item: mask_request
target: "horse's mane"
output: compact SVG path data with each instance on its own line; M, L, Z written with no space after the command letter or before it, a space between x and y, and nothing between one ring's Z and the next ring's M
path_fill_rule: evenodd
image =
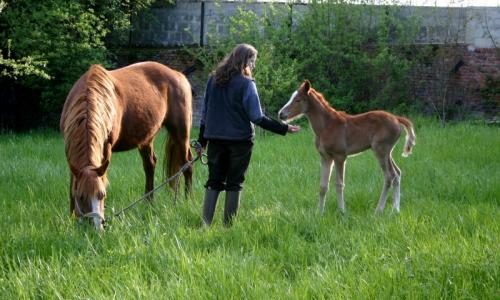
M109 147L106 142L112 129L113 122L116 112L114 104L115 92L114 84L106 70L101 65L93 65L89 70L83 79L82 86L75 94L68 109L64 123L65 150L70 164L79 169L88 166L99 167L105 159L109 159L106 155L107 151L106 147Z
M330 105L330 104L325 98L322 93L319 92L312 88L311 87L309 91L312 92L312 93L314 97L323 108L328 111L336 113L341 116L350 116L346 112L337 110Z

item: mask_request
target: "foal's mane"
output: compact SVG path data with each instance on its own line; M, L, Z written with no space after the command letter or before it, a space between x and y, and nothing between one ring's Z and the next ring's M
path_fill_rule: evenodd
M317 101L326 111L334 113L334 112L339 114L343 116L345 116L348 114L343 111L339 111L335 110L325 98L322 93L321 93L317 91L313 88L311 87L308 91L312 94L313 98L317 100Z
M106 155L108 146L106 142L112 129L113 121L116 114L116 110L114 106L115 88L110 76L102 66L93 64L83 79L82 86L76 93L67 111L67 115L65 120L64 133L66 143L65 148L69 162L73 166L79 169L88 166L99 167L105 159L110 159Z

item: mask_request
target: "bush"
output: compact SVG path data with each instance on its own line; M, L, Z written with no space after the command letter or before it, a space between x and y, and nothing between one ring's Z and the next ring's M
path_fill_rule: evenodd
M229 31L227 37L209 36L210 46L194 54L206 66L207 70L213 70L216 64L235 44L243 42L252 44L260 51L255 76L263 104L268 112L275 113L298 87L302 79L309 79L317 90L323 93L328 100L334 103L334 107L354 113L374 109L404 109L408 107L407 101L411 99L407 79L414 62L407 56L409 41L413 41L417 27L417 20L410 18L402 19L399 6L378 6L352 5L342 0L310 3L306 12L301 15L290 8L294 6L271 6L260 16L242 6L228 21Z
M150 6L155 0L121 1L54 0L39 1L35 0L12 0L6 5L2 0L0 19L0 52L7 54L7 60L1 56L0 61L2 68L0 76L16 77L18 83L27 88L40 91L41 95L41 106L46 118L46 125L55 125L66 97L72 85L92 64L100 64L111 68L113 56L108 47L122 43L129 30L131 17L141 10ZM162 0L166 3L171 0Z
M400 106L410 97L406 79L413 63L405 54L408 41L412 41L418 27L415 20L410 18L405 20L400 18L400 8L396 6L369 6L348 4L344 0L311 4L293 32L292 54L301 62L299 74L310 79L315 87L324 94L326 98L333 102L335 107L352 112L358 112L374 109L394 108Z

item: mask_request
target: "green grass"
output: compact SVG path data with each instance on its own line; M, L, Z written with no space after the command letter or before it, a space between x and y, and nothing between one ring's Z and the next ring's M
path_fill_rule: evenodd
M347 215L337 213L334 185L328 195L325 216L318 215L319 158L314 148L312 132L306 128L298 134L284 137L272 135L258 136L242 199L242 206L235 224L230 230L222 226L223 196L218 206L213 227L208 230L202 227L201 216L203 187L208 169L200 164L195 165L194 191L191 199L180 198L173 204L173 193L165 189L156 193L154 205L140 203L121 218L112 220L105 233L97 234L87 226L78 224L68 216L68 174L61 135L46 131L20 135L0 134L0 299L322 299L498 299L500 292L499 206L500 192L500 128L464 123L442 127L428 119L416 119L417 143L413 155L405 159L401 157L402 138L393 154L403 173L402 182L401 214L390 214L390 200L382 217L373 215L382 184L382 174L371 152L348 159L346 169L345 192ZM141 161L137 151L113 154L109 175L107 215L122 208L142 194L144 183ZM157 150L163 147L164 135L157 142ZM161 172L157 169L157 184L162 180Z

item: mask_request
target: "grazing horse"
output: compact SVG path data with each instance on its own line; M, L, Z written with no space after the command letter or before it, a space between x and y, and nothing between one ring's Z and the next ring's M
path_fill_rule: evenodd
M356 115L350 115L332 108L325 99L322 94L313 89L309 81L305 80L297 91L293 93L289 101L279 112L279 118L288 122L305 115L309 121L315 134L315 146L321 157L321 176L319 200L320 213L324 213L325 197L329 187L329 182L333 164L335 164L336 174L336 187L338 207L341 212L345 213L345 208L343 191L344 187L344 167L347 157L364 151L371 148L374 152L384 173L384 183L377 207L376 212L381 213L384 209L387 196L390 188L394 186L394 195L393 210L400 212L400 188L401 172L392 157L391 153L400 136L402 127L406 132L406 141L403 152L404 157L410 155L416 139L412 122L406 118L397 116L384 111L372 111Z
M145 193L154 189L154 172L157 160L153 146L155 137L163 125L168 129L168 138L165 151L165 174L171 176L192 158L189 145L192 113L192 96L190 84L184 75L161 64L153 62L142 62L111 71L105 69L99 65L93 65L74 85L68 95L63 108L60 125L65 141L65 152L70 171L70 213L80 218L91 217L97 230L103 229L104 215L104 201L108 182L106 175L112 152L124 151L137 148L141 156L146 179ZM192 169L188 168L184 173L186 193L191 190Z

